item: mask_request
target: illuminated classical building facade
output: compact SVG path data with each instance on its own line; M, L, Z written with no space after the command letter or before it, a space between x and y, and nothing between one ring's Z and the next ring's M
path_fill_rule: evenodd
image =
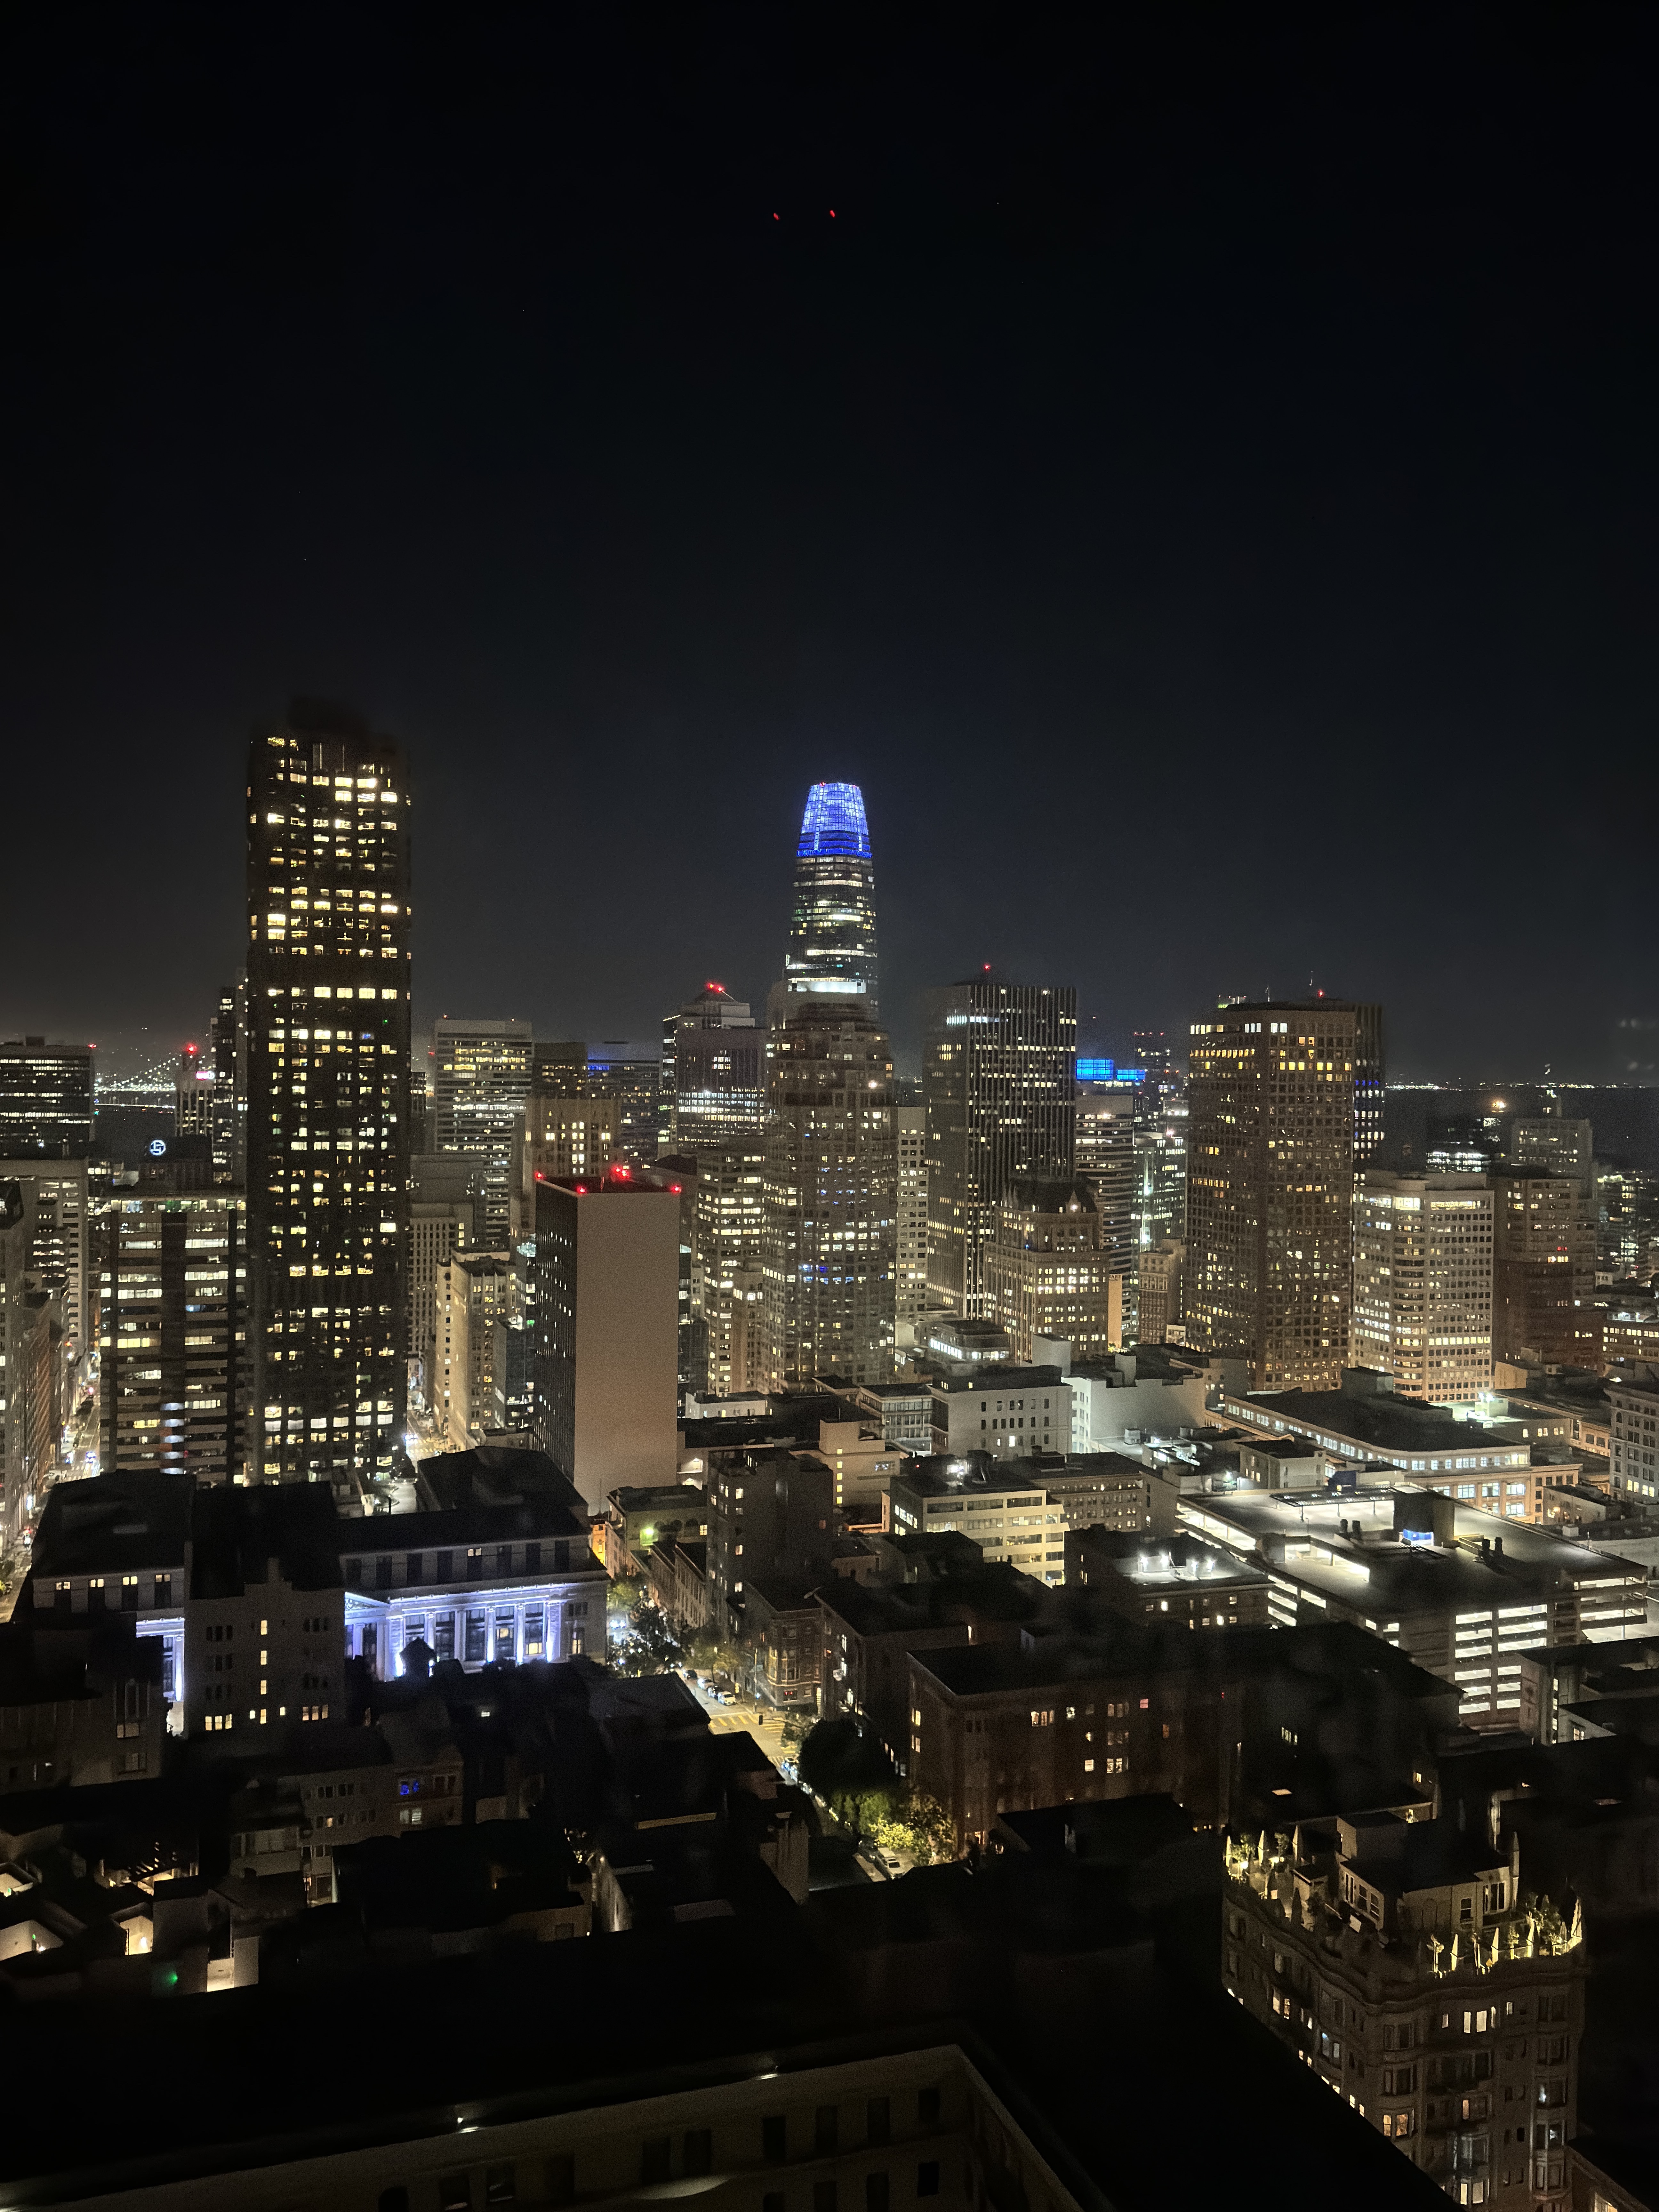
M1549 1899L1523 1892L1519 1836L1494 1819L1497 1838L1472 1823L1427 1818L1426 1802L1296 1823L1288 1832L1244 1834L1226 1843L1223 1979L1229 1994L1458 2204L1566 2212L1571 2190L1566 2146L1574 2134L1587 1960L1577 1915L1566 1921Z
M296 706L286 726L252 740L248 775L247 1188L256 1431L248 1452L251 1477L276 1481L343 1480L388 1470L404 1431L406 1371L410 1044L409 788L400 748L343 709Z

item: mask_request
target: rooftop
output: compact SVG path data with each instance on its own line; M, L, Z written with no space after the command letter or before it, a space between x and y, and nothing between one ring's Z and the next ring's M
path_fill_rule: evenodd
M707 1493L696 1484L684 1482L655 1486L621 1486L609 1493L609 1501L624 1513L678 1508L685 1513L707 1512Z
M1021 1212L1046 1215L1074 1212L1094 1214L1098 1211L1093 1192L1081 1177L1031 1177L1018 1178L1010 1184L1003 1200L1005 1208Z
M1510 1522L1417 1489L1364 1486L1352 1493L1235 1492L1182 1498L1182 1515L1200 1534L1267 1559L1319 1593L1376 1615L1455 1605L1467 1610L1498 1608L1565 1584L1625 1585L1644 1571L1612 1554L1571 1541L1543 1527ZM1400 1540L1395 1534L1395 1504L1420 1510L1427 1494L1452 1512L1452 1542Z
M1057 1387L1066 1380L1060 1368L1052 1366L986 1365L963 1376L939 1378L931 1385L935 1395L1013 1390Z
M1030 1461L999 1461L988 1452L974 1451L960 1455L919 1455L908 1458L895 1471L891 1482L924 1498L953 1497L976 1491L1033 1491L1043 1488L1042 1478L1033 1471Z
M198 1490L191 1516L191 1598L220 1599L240 1595L250 1586L265 1586L274 1564L287 1583L297 1591L330 1589L342 1587L339 1532L348 1525L339 1521L331 1492L323 1486L295 1484Z
M621 1194L678 1195L678 1187L641 1175L636 1176L629 1168L618 1164L607 1169L604 1173L578 1176L546 1176L538 1172L536 1180L543 1188L580 1195Z
M1449 1820L1407 1821L1390 1810L1341 1817L1336 1823L1339 1852L1379 1888L1401 1894L1467 1880L1508 1868L1510 1853L1493 1845L1479 1833Z
M1060 1688L1065 1683L1123 1675L1196 1671L1225 1680L1286 1674L1367 1679L1410 1700L1455 1698L1454 1687L1362 1630L1340 1621L1309 1624L1293 1628L1240 1627L1211 1631L1139 1624L1100 1607L1092 1613L1086 1635L1061 1627L1044 1635L1024 1634L1018 1644L974 1645L917 1655L912 1662L957 1697Z
M1094 1528L1070 1533L1067 1549L1075 1546L1091 1577L1109 1569L1138 1589L1154 1594L1180 1587L1266 1584L1270 1578L1266 1570L1230 1551L1188 1534L1156 1539L1136 1532Z
M1324 1430L1381 1454L1465 1453L1493 1445L1479 1427L1457 1420L1439 1408L1386 1393L1372 1395L1340 1390L1318 1392L1291 1390L1229 1394L1235 1407L1258 1408L1262 1414Z
M194 1479L188 1472L125 1471L55 1486L48 1495L33 1547L33 1570L41 1577L183 1566L195 1494Z
M1120 1484L1127 1478L1144 1483L1158 1480L1157 1472L1137 1459L1111 1450L1083 1454L1040 1455L1030 1460L1003 1463L1030 1467L1036 1478L1056 1493L1071 1494L1097 1483L1103 1486Z
M1036 1615L1043 1595L1042 1585L1006 1564L981 1562L953 1563L946 1573L916 1582L858 1583L846 1578L819 1582L817 1598L823 1607L861 1638L962 1626L975 1620L1026 1621Z

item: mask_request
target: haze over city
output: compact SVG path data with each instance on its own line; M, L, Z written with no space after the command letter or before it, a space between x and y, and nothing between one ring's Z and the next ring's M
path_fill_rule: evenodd
M115 2212L1659 2212L1659 1015L1652 921L1656 18L1651 10L846 9L155 5L15 12L0 29L6 794L0 1001L0 2204Z
M9 646L0 684L16 816L52 813L65 761L84 793L75 848L149 957L118 979L97 902L61 896L54 840L25 840L9 870L5 1020L89 1037L137 1018L189 1035L239 924L240 746L296 691L354 701L407 746L422 829L415 915L418 1019L489 1001L569 1034L651 1036L662 1008L709 975L760 994L775 976L789 833L806 782L859 781L884 854L890 1018L913 1063L921 989L989 960L1011 976L1065 972L1116 1048L1225 994L1322 985L1389 1005L1396 1063L1418 1077L1621 1076L1651 1065L1655 1005L1640 830L1650 770L1653 313L1626 229L1645 194L1635 17L1601 20L1562 71L1546 37L1447 18L1425 68L1415 35L1364 16L1304 43L1239 23L1073 23L1056 42L1002 25L937 40L921 22L771 26L741 10L694 39L516 15L471 27L453 58L436 21L345 11L290 37L169 10L154 37L119 17L90 45L39 18L13 70L13 301L30 341L7 358Z

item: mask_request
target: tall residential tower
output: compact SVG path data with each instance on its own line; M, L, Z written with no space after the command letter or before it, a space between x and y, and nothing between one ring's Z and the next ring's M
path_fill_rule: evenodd
M349 710L303 702L292 708L286 726L252 741L248 784L247 1199L254 1365L251 1480L343 1481L388 1469L404 1424L407 1320L404 1270L409 1211L410 953L409 789L401 750Z

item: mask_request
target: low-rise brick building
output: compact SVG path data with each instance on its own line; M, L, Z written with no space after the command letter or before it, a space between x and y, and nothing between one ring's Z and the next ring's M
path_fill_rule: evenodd
M1393 1787L1399 1777L1425 1784L1439 1735L1455 1720L1456 1691L1373 1637L1342 1623L1295 1629L1198 1630L1136 1625L1081 1592L1066 1592L1049 1620L1022 1631L1018 1642L911 1655L908 1766L915 1787L951 1814L960 1850L987 1840L1002 1812L1157 1792L1175 1796L1200 1826L1263 1814L1266 1807L1318 1807Z

